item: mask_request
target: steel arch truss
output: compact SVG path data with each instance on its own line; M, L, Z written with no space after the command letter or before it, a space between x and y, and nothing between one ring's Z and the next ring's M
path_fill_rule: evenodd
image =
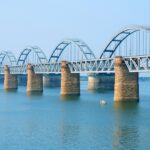
M72 40L68 39L70 40L65 40L58 44L54 50L51 56L50 57L49 62L58 62L59 59L62 53L65 49L66 48L70 45L72 44L77 46L83 54L86 60L91 59L92 59L96 58L94 54L87 44L84 42L80 40L78 40L70 39Z
M124 60L127 67L130 73L131 72L150 72L150 55L148 56L143 56L129 57L125 57Z
M106 58L104 59L98 59L88 60L78 61L68 62L68 65L71 73L110 73L114 73L114 62L115 58ZM150 72L150 54L149 56L145 56L127 57L123 57L123 59L130 73L131 72ZM61 73L61 63L57 62L56 63L52 63L38 64L33 65L34 72L37 74L46 74ZM18 65L14 66L10 66L10 73L13 74L27 74L27 65ZM4 74L4 67L0 67L0 74Z
M105 59L96 59L92 60L78 61L70 62L68 63L71 73L114 73L114 59L112 58L109 58Z
M27 58L30 53L30 52L34 52L38 58L39 62L42 63L47 63L47 59L44 53L41 48L40 48L36 46L35 46L31 47L33 46L29 46L25 48L21 53L18 59L17 64L18 65L24 65Z
M60 74L61 72L61 63L55 62L57 63L51 63L41 64L33 65L34 71L36 74L51 74L55 73L56 74Z
M109 58L111 58L116 50L123 41L129 36L134 33L142 30L143 31L150 33L150 29L149 27L139 26L130 26L132 27L128 27L122 30L113 37L104 50L101 55L100 58L106 58L106 56Z
M0 54L0 66L2 66L5 58L8 57L10 64L7 65L16 65L16 58L12 52L8 51L1 51Z
M27 74L27 65L17 65L15 66L11 66L9 67L10 71L10 74L17 74L15 75Z

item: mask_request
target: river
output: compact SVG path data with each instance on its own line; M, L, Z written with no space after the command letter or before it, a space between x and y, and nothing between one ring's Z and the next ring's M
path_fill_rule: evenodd
M0 150L100 150L146 150L150 149L150 94L150 81L146 80L147 81L140 81L140 99L139 103L131 103L119 104L113 102L113 91L105 91L89 92L87 89L87 81L81 81L81 95L78 97L74 97L64 98L60 96L60 88L45 88L42 94L38 93L33 95L26 94L26 86L20 86L17 91L4 91L2 83L0 86ZM99 101L102 99L107 100L108 104L104 106L100 106Z

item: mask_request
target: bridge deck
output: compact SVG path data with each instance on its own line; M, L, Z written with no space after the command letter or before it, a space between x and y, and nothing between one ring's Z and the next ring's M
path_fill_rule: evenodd
M99 59L85 60L68 62L68 63L71 73L114 73L114 62L115 58L102 58L104 59ZM123 59L130 73L131 72L150 72L150 56L136 56L134 57L123 57ZM33 64L34 72L37 74L54 74L61 73L61 65L60 61L59 63L55 62L57 63L51 63L37 64ZM15 66L11 66L9 67L10 71L10 74L27 74L27 65L17 65ZM4 67L0 67L0 74L4 74Z

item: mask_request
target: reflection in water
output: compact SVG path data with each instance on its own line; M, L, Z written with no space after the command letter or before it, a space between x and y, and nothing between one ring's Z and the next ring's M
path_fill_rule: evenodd
M108 90L104 89L95 89L93 90L88 90L89 93L94 93L92 94L97 93L109 93L109 92L114 90L109 89Z
M114 103L114 109L115 107L114 118L115 120L113 132L113 148L119 150L125 149L129 149L136 150L138 147L139 138L138 123L138 103L134 103L128 102L130 103L123 103L118 102Z
M6 94L9 93L17 93L18 92L17 89L4 89L4 90Z
M62 114L60 119L59 130L59 134L62 147L62 149L70 149L72 147L74 149L78 149L78 145L80 141L80 125L75 123L75 125L73 122L78 119L77 111L80 111L72 108L75 108L74 103L75 102L77 104L76 102L80 102L78 101L80 97L79 95L70 95L66 96L61 96L61 100L68 101L61 106L63 106L62 109L63 110L61 114Z
M80 99L80 95L61 95L60 98L61 100L66 101L75 100L79 100Z
M140 103L134 102L114 102L114 107L116 111L120 110L121 111L127 110L128 112L129 110L136 111L138 108L138 104Z
M40 98L41 96L42 98L43 92L27 92L27 96L32 100L36 100L34 99L39 100Z
M5 93L10 92L15 93L13 92L17 92L17 89L4 89Z
M135 150L138 148L138 129L135 127L118 127L120 126L116 127L114 130L113 141L113 148L119 150L123 150L128 149L126 150L130 149Z
M69 144L70 146L75 148L80 143L78 143L80 138L79 137L80 130L79 126L76 125L62 124L60 130L60 132L62 144L65 150L68 146ZM72 144L74 145L71 145Z

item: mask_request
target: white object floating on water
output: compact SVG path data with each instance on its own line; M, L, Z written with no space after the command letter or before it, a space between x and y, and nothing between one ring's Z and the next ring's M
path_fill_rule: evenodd
M107 103L108 102L104 100L100 100L100 105L106 105Z

